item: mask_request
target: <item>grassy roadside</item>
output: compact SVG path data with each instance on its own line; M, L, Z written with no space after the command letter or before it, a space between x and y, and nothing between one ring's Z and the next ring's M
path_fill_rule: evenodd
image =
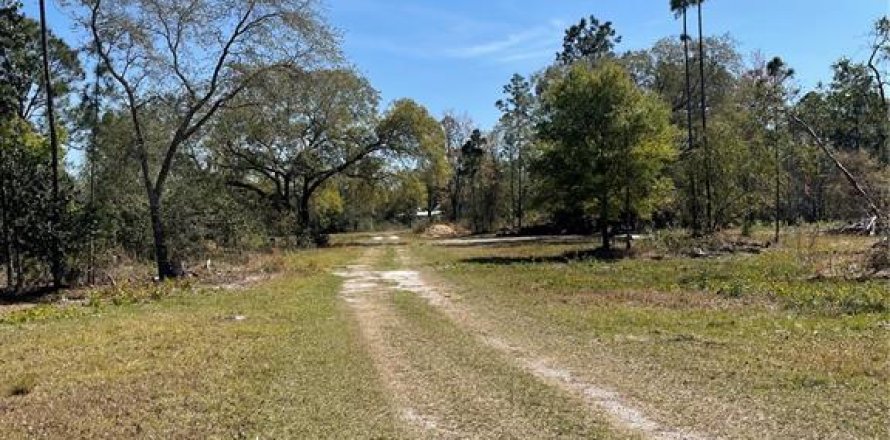
M327 272L329 267L350 261L357 254L355 250L342 249L334 251L300 253L290 258L285 275L244 291L169 296L153 302L102 307L98 312L79 316L59 316L0 326L0 430L5 438L135 438L357 438L401 436L385 394L379 387L374 367L358 341L357 330L336 297L341 281Z
M878 282L802 280L801 259L791 251L772 251L756 256L737 256L703 260L681 258L611 262L583 261L558 262L553 257L577 250L578 246L540 245L524 246L460 248L414 247L412 251L427 267L453 285L466 303L489 314L493 321L502 323L500 330L555 357L620 389L622 393L671 423L735 438L774 437L882 438L890 435L885 416L890 413L890 312L890 288Z

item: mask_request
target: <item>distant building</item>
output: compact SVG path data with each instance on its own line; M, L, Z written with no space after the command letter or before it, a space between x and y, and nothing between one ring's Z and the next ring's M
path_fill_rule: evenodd
M426 209L418 209L415 215L415 218L420 219L428 219L437 220L441 218L442 212L440 208L436 207L430 212Z

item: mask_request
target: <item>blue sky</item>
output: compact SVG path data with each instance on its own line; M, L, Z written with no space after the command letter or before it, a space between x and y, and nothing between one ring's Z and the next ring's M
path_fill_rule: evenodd
M548 64L561 44L563 29L591 13L600 19L613 21L623 41L618 50L638 49L649 46L661 37L678 34L679 26L668 9L668 0L325 0L329 21L341 31L347 57L381 92L385 103L406 96L425 104L436 116L450 109L468 114L483 128L490 128L499 116L493 104L500 96L502 86L513 73L529 74ZM890 0L709 0L705 5L705 34L729 33L739 41L744 55L759 50L768 56L781 55L797 72L799 81L805 89L815 86L818 81L831 79L830 64L842 56L861 59L867 56L868 33L871 23L890 9ZM75 39L70 23L50 0L49 13L51 28L66 39ZM36 0L26 0L25 12L36 17Z

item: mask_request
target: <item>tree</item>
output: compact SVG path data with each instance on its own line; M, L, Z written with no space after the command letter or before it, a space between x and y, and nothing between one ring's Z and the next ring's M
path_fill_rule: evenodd
M858 219L862 214L862 204L857 191L852 198L845 190L848 184L839 165L843 166L849 156L868 155L878 159L871 147L859 148L879 141L873 129L883 122L879 111L870 111L879 102L875 93L863 93L862 82L858 79L852 83L846 82L847 86L835 90L836 82L807 93L793 106L793 119L800 119L806 126L817 127L814 131L822 143L816 142L806 129L798 130L800 139L795 143L809 149L816 162L811 184L814 190L810 192L811 217L819 220L836 219ZM802 124L795 121L795 126L803 128ZM824 147L830 147L827 155Z
M706 62L705 49L705 39L703 35L703 30L702 3L706 0L690 0L690 2L697 5L699 44L699 66L700 76L699 80L700 86L702 133L702 143L704 148L706 207L706 223L708 232L712 232L714 228L713 219L712 175L712 154L708 138L708 102L706 88L706 83L705 66Z
M93 69L93 76L88 84L83 88L80 101L80 116L78 122L78 128L85 151L84 157L85 163L83 168L87 182L87 192L86 209L89 234L87 265L87 283L93 286L96 282L96 226L97 222L96 197L96 161L101 124L102 98L107 93L108 83L102 63L98 59L96 47L87 52L96 57Z
M687 42L662 39L651 48L624 54L620 59L640 87L661 97L671 107L673 124L687 128L680 159L674 168L674 179L683 196L676 200L681 203L664 213L666 221L672 221L674 214L680 214L684 225L689 226L695 234L701 232L704 221L705 155L697 139L701 130L695 130L690 134L688 129L692 124L693 108L698 108L700 89L687 86L700 80L698 69L689 72L690 82L686 83L687 51ZM705 43L709 49L709 61L707 65L705 80L707 84L709 113L728 116L736 112L739 105L747 105L738 100L742 96L737 93L743 72L743 64L735 42L728 36L706 38ZM721 126L718 130L709 129L712 197L713 201L713 224L718 227L735 220L726 216L732 212L726 208L737 199L726 199L721 194L731 194L739 183L717 170L726 169L728 164L721 163L719 157L731 157L735 153L725 150L735 143L735 134L724 124L734 121L741 121L745 119L732 116L720 122ZM715 131L719 131L721 139L714 139ZM717 145L724 140L726 145Z
M445 133L446 154L451 170L451 178L448 187L449 192L450 214L451 221L458 221L463 217L462 195L464 187L463 174L461 170L462 154L462 147L472 134L475 124L468 116L455 114L454 112L447 112L440 123Z
M44 90L46 94L46 116L49 133L51 156L52 196L52 211L51 222L54 228L58 228L61 213L59 189L59 157L58 136L56 132L56 121L54 105L54 90L50 65L50 55L46 23L45 0L39 0L40 18ZM54 243L52 254L52 271L54 288L61 288L63 273L61 243ZM57 234L50 235L57 238Z
M310 71L294 71L271 74L265 83L251 86L240 99L244 104L226 113L215 135L219 140L218 164L229 172L228 185L256 195L281 213L294 213L298 235L305 244L318 233L311 217L313 197L334 177L373 178L385 171L385 160L409 159L415 162L440 164L445 160L439 158L444 141L441 127L424 108L410 100L397 100L383 116L377 114L378 94L365 79L351 71L342 69Z
M428 218L432 219L434 210L440 206L442 195L446 190L447 183L450 179L452 170L448 165L447 158L445 154L445 144L444 141L424 148L423 152L419 155L417 165L425 191L425 205Z
M529 150L534 140L534 114L535 98L532 92L530 82L520 75L515 74L503 90L507 98L497 101L496 105L502 114L500 122L504 129L504 134L510 166L510 185L511 207L514 218L514 225L519 231L523 228L528 180L526 176L526 166Z
M622 36L618 36L610 21L601 22L593 15L589 19L583 18L576 24L569 27L565 32L562 51L557 54L557 62L565 67L580 60L584 60L591 63L613 56L613 48L621 42Z
M886 87L887 83L879 66L879 62L886 61L890 56L890 17L884 16L875 22L873 33L873 40L871 45L872 51L868 60L867 64L872 73L875 86L882 104L883 116L883 123L879 124L879 128L881 140L881 145L879 146L878 157L885 164L890 164L890 126L890 102L887 98Z
M52 270L58 256L62 228L56 222L52 210L55 206L52 197L52 176L49 146L41 135L35 132L30 124L16 116L0 121L0 167L0 208L2 212L3 230L1 255L6 267L7 287L19 290L31 282L42 282L38 279L28 279L32 272L46 273L46 268L50 269L49 273L55 275Z
M14 2L9 5L0 7L2 22L3 43L0 47L4 47L2 76L4 104L7 110L34 124L42 124L46 127L47 94L43 63L43 28L40 22L24 16ZM52 92L57 102L63 102L72 90L72 86L82 79L83 73L76 51L47 29L46 33L47 53L47 61L51 75Z
M788 124L784 122L784 111L788 97L788 88L786 83L794 74L794 70L786 66L781 58L775 57L765 66L765 77L762 77L760 83L764 88L767 118L766 123L774 144L775 162L775 229L774 240L777 244L780 238L781 188L782 163L781 158L781 139L783 128Z
M59 186L67 176L59 165L61 152L58 146L56 108L47 105L61 100L48 98L65 98L82 73L75 52L48 31L44 23L23 16L18 2L1 1L0 6L0 84L0 127L2 142L0 154L0 224L1 255L6 267L8 285L20 288L27 271L35 275L44 272L48 263L55 287L61 285L63 274L63 236L67 231L62 214L65 208ZM49 132L50 146L44 144L43 131ZM36 266L26 271L25 266L32 263Z
M820 138L814 128L803 120L796 114L791 114L790 119L801 127L810 138L822 149L825 154L833 163L842 174L848 183L855 191L855 195L863 200L866 205L866 210L869 214L873 215L876 221L886 224L885 211L880 206L880 204L870 192L866 190L864 186L860 181L836 155L825 141Z
M605 63L597 68L579 64L572 67L567 76L551 85L543 96L542 121L539 125L539 132L546 145L536 166L537 173L545 180L549 197L554 205L572 207L585 214L592 207L599 213L598 223L604 250L611 247L609 228L617 213L624 209L644 218L650 214L670 187L664 171L666 166L676 157L675 132L670 123L669 110L659 99L639 90L625 69L613 63Z
M27 35L19 30L24 18L19 12L20 5L16 2L5 0L0 5L0 124L6 125L16 114L17 107L16 93L20 86L21 81L18 67L22 61L19 56L28 41ZM0 211L2 224L0 241L4 245L0 251L6 271L7 287L13 286L15 282L12 232L11 205L9 198L11 177L7 166L12 163L5 148L0 145ZM12 137L5 133L1 140L5 140Z
M681 37L683 44L685 75L685 94L684 98L686 106L687 146L687 151L691 152L693 148L692 100L688 44L689 40L688 29L688 19L687 12L690 0L671 0L671 10L677 15L682 16L683 22L683 29ZM700 226L698 218L697 193L695 189L695 177L689 179L692 188L691 189L693 205L691 210L693 214L692 217L693 231L697 234Z
M147 196L158 274L161 279L177 275L170 261L162 206L166 183L179 149L187 142L194 139L217 114L251 84L262 80L267 73L287 67L312 66L338 58L336 38L320 17L315 0L248 1L202 0L183 2L172 0L135 0L128 2L80 0L88 11L82 21L91 34L97 52L109 75L115 82L124 107L128 110L133 130L132 148L139 160L143 184ZM174 128L167 132L150 132L147 127L151 115L145 114L150 103L169 102ZM160 159L155 159L149 154L150 144L163 145Z
M692 105L691 100L688 43L690 39L687 29L687 13L690 6L697 6L698 13L699 53L699 74L701 119L702 123L701 140L704 149L705 187L705 219L706 229L710 231L714 229L713 212L711 151L708 139L707 114L708 106L706 88L705 59L705 39L703 35L702 0L670 0L671 9L675 14L683 17L683 33L681 37L684 43L684 54L686 74L687 120L687 127L689 139L689 149L693 149L692 136ZM697 232L698 226L697 211L694 216L694 228ZM697 202L697 195L693 200ZM694 183L694 178L689 180ZM693 208L696 212L698 208Z
M469 138L461 147L460 160L458 173L461 177L462 181L466 182L469 187L469 192L468 203L471 208L471 218L474 231L478 232L482 230L481 219L479 212L479 206L477 196L479 186L476 179L482 167L483 162L485 158L485 148L488 142L480 130L474 129Z

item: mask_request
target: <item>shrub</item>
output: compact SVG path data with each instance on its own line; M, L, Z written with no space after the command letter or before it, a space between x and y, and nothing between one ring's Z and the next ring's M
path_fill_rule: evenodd
M890 269L890 240L885 239L874 246L869 252L866 264L868 268L874 272L879 272Z

